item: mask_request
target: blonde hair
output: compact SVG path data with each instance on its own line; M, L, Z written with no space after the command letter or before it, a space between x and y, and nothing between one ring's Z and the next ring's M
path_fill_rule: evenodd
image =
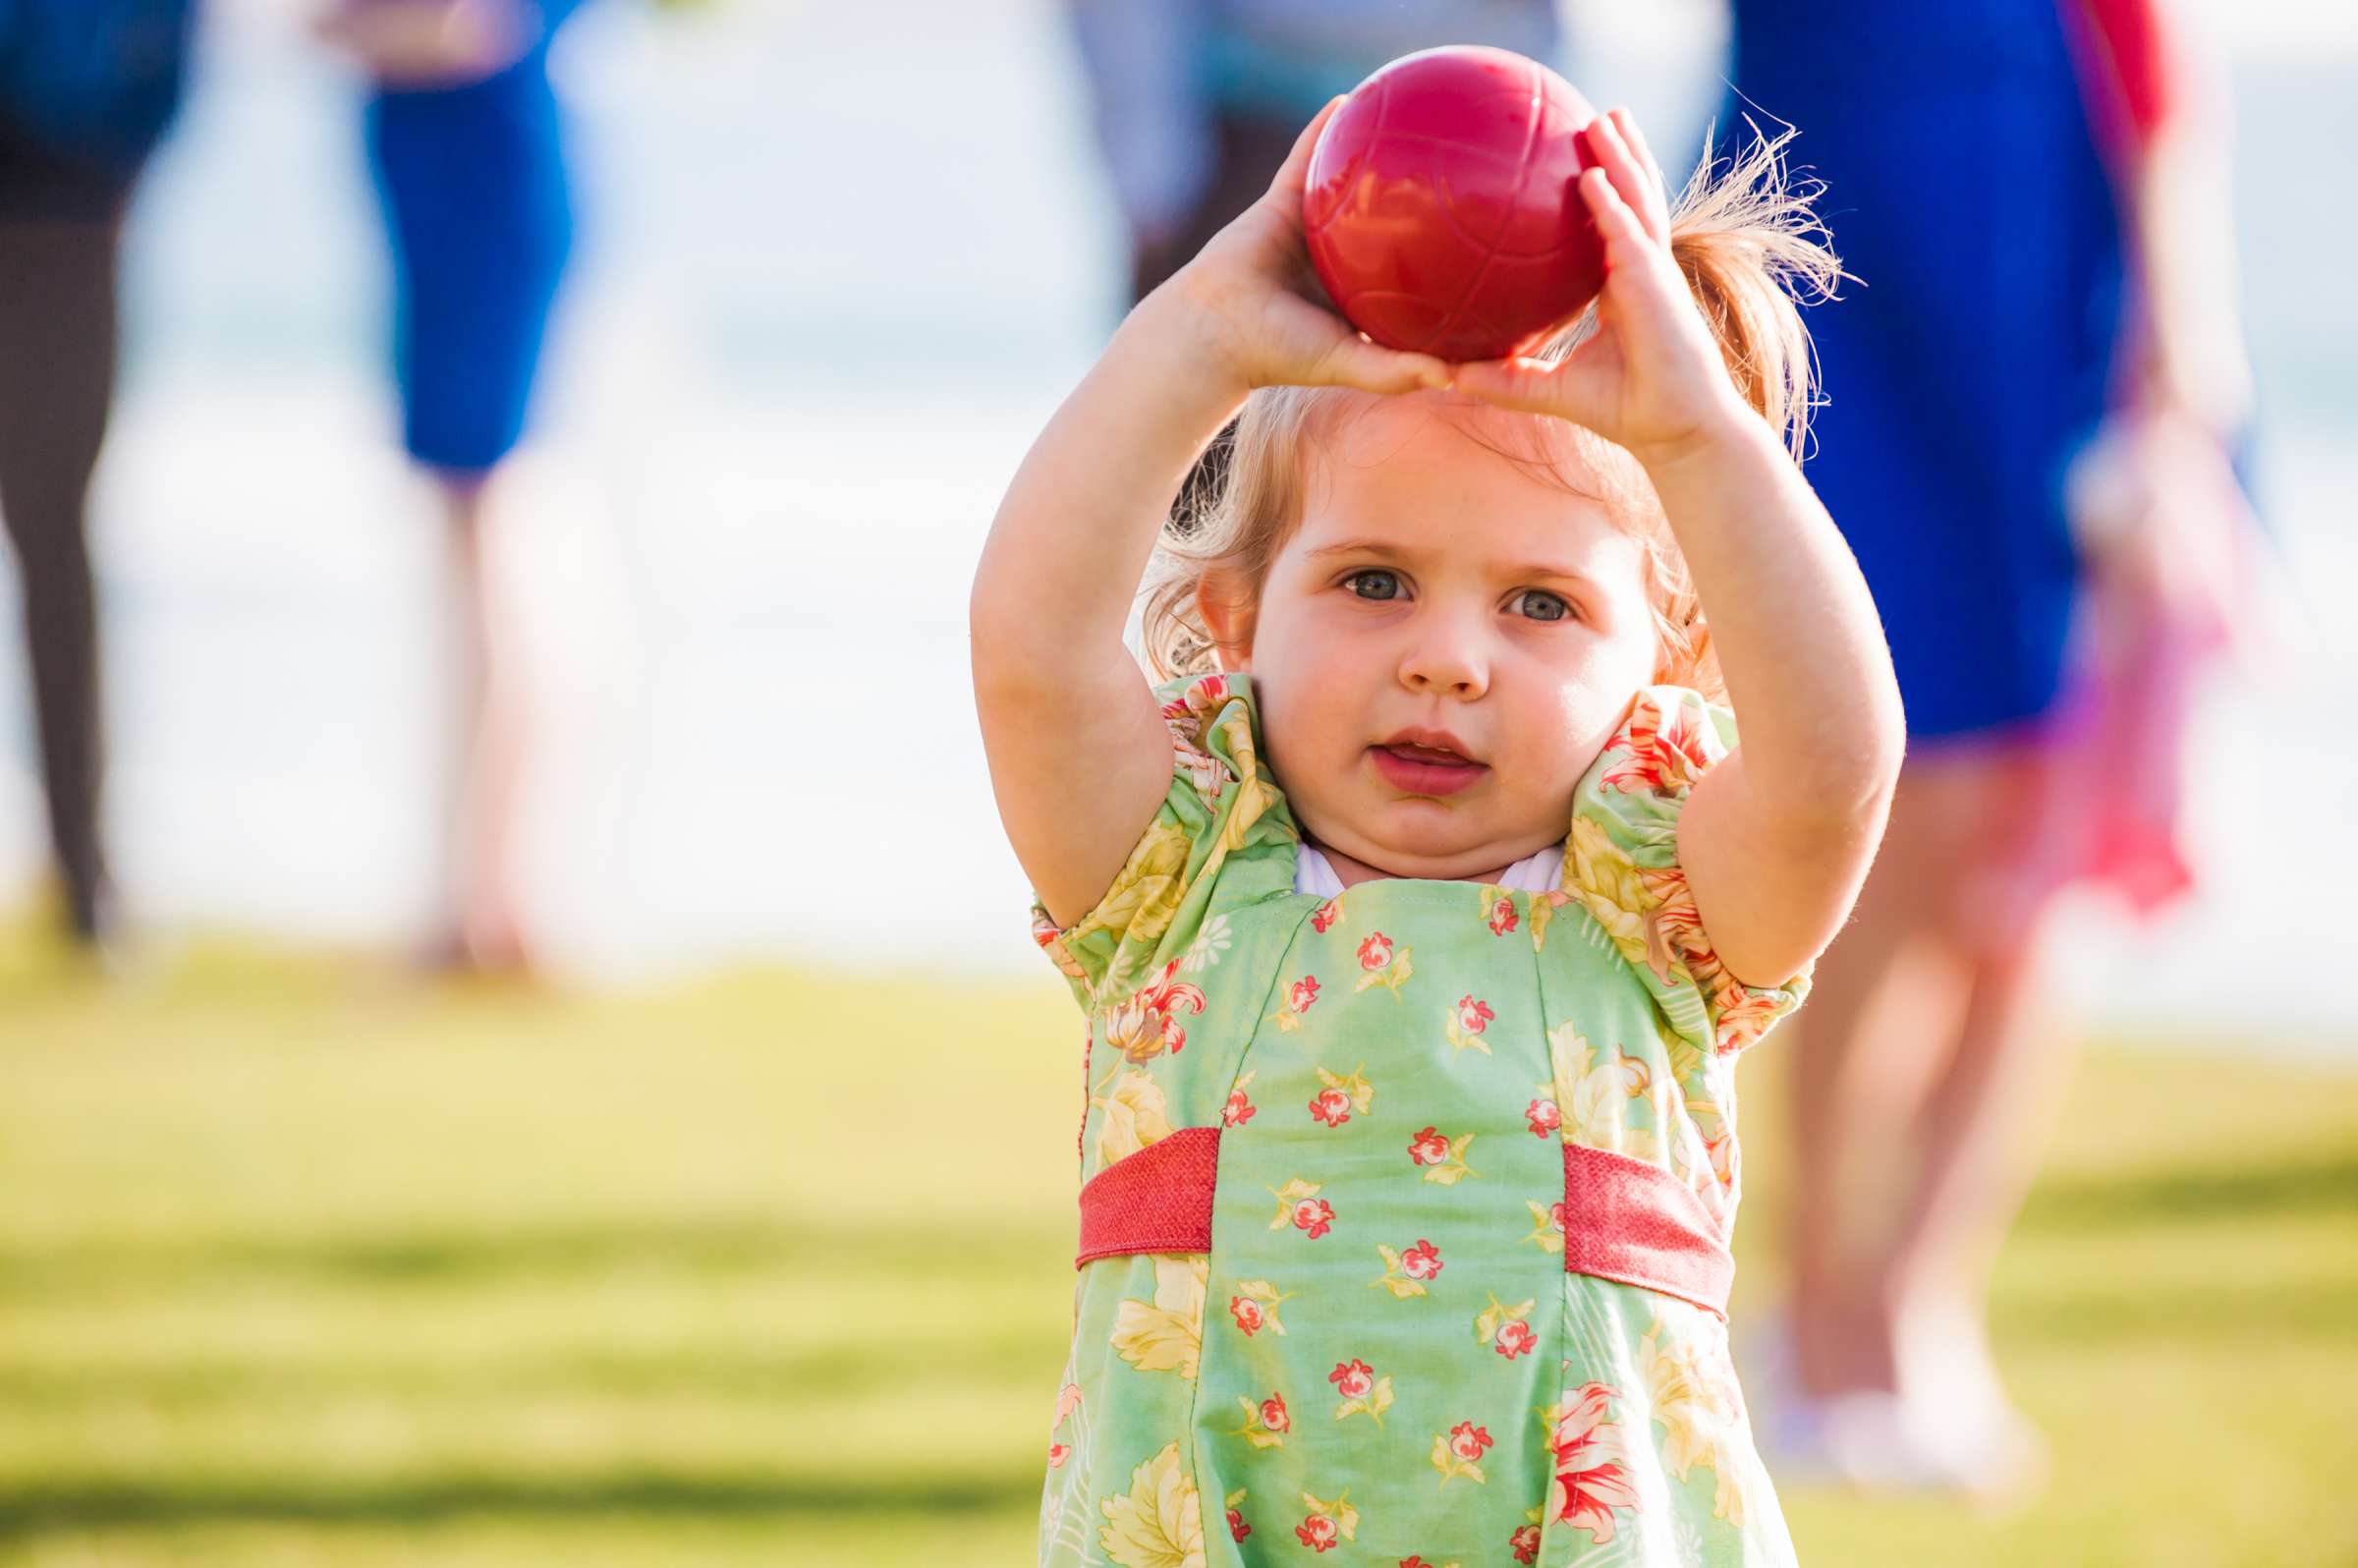
M1708 159L1695 170L1671 207L1671 250L1738 390L1801 460L1816 371L1796 299L1831 298L1841 271L1809 205L1819 187L1790 184L1781 155L1792 130L1763 140L1756 130L1751 145L1731 161ZM1219 438L1199 474L1225 471L1214 484L1192 487L1164 530L1142 590L1142 649L1157 680L1214 670L1217 658L1197 598L1214 577L1259 590L1272 562L1302 517L1306 486L1305 447L1363 395L1342 389L1283 386L1258 389ZM1645 587L1663 652L1661 677L1724 703L1725 692L1690 573L1637 459L1587 428L1548 417L1526 417L1518 451L1484 440L1483 444L1572 491L1599 500L1643 546ZM1531 356L1551 363L1561 360L1598 328L1594 305Z

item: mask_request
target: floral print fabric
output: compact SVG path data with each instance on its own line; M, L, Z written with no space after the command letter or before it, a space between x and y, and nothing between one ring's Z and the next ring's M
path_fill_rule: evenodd
M1036 909L1036 931L1090 1017L1080 1172L1084 1181L1186 1129L1218 1129L1208 1251L1095 1256L1078 1270L1073 1350L1051 1428L1040 1535L1042 1564L1168 1568L1332 1560L1406 1565L1789 1562L1792 1550L1753 1447L1718 1316L1668 1294L1565 1271L1566 1143L1660 1166L1724 1229L1737 1204L1733 1064L1807 989L1746 987L1716 962L1676 860L1676 820L1694 781L1733 744L1727 716L1681 688L1648 688L1575 791L1561 889L1542 892L1414 879L1370 881L1328 900L1291 891L1299 832L1263 766L1249 681L1215 675L1159 688L1175 748L1170 794L1100 905L1061 931Z

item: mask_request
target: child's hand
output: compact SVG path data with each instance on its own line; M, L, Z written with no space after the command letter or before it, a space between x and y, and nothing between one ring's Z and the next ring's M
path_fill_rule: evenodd
M1446 386L1450 366L1432 356L1396 352L1366 340L1330 307L1309 259L1302 225L1303 189L1313 145L1341 99L1331 100L1304 130L1266 193L1214 238L1158 292L1183 308L1225 374L1245 390L1269 385L1336 385L1384 395Z
M1501 407L1563 418L1593 429L1649 464L1678 454L1722 427L1731 413L1749 415L1670 249L1670 218L1663 177L1625 108L1598 118L1582 133L1600 165L1582 174L1578 187L1605 243L1606 280L1598 302L1599 330L1554 365L1525 358L1459 365L1452 384L1463 393Z

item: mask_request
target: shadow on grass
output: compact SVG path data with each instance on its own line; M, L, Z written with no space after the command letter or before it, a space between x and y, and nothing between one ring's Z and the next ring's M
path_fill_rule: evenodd
M1043 1389L1061 1363L1069 1322L1057 1307L1059 1270L1069 1268L1070 1238L1041 1226L836 1227L791 1224L648 1222L562 1229L378 1237L81 1240L0 1256L0 1305L53 1314L105 1313L219 1292L229 1307L258 1291L332 1320L357 1299L374 1313L407 1301L404 1312L460 1321L515 1288L579 1291L587 1304L609 1279L628 1290L650 1281L694 1299L746 1287L804 1300L793 1334L698 1336L693 1342L636 1342L588 1304L544 1342L486 1357L405 1343L398 1332L362 1349L343 1343L274 1352L193 1342L168 1354L23 1362L0 1346L0 1408L50 1417L131 1403L159 1413L298 1412L346 1401L691 1400L733 1409L851 1400L906 1388L922 1376L979 1394ZM858 1304L880 1293L938 1293L948 1282L969 1308L930 1330L939 1367L921 1372L901 1332L870 1320Z
M633 1471L566 1480L512 1476L449 1477L365 1485L249 1483L206 1484L76 1484L0 1491L0 1541L23 1541L45 1536L102 1528L155 1528L270 1523L385 1528L431 1525L470 1515L538 1521L630 1516L725 1520L1018 1515L1037 1506L1038 1474L1011 1470L1004 1476L849 1476L844 1478L675 1476Z
M1063 1323L1051 1312L996 1331L965 1327L938 1336L922 1367L896 1338L837 1338L764 1351L736 1344L643 1351L606 1351L580 1344L452 1364L393 1347L373 1359L237 1359L216 1354L183 1354L164 1364L0 1365L0 1411L57 1419L80 1409L136 1405L154 1415L303 1413L359 1400L403 1407L441 1401L510 1405L554 1401L695 1401L715 1411L798 1407L907 1391L921 1382L936 1396L948 1390L1045 1399L1067 1350Z
M2056 1173L2042 1178L2025 1208L2022 1224L2034 1230L2096 1230L2229 1216L2315 1217L2358 1211L2358 1150L2271 1151L2268 1164L2141 1168L2110 1175Z
M993 1225L961 1218L934 1226L860 1226L756 1221L653 1221L539 1229L433 1232L414 1235L275 1237L245 1235L77 1239L45 1244L17 1243L0 1250L0 1298L26 1299L101 1289L188 1288L212 1278L258 1277L291 1283L349 1284L368 1287L488 1285L515 1280L581 1279L627 1273L700 1276L807 1275L891 1283L955 1275L961 1282L1037 1280L1043 1264L1069 1258L1071 1225L1061 1210L1022 1225Z
M2315 1355L2321 1347L2358 1348L2358 1287L2305 1283L2292 1291L2276 1280L2252 1283L2215 1280L2198 1289L2159 1290L2129 1279L2106 1291L2051 1292L2018 1286L2001 1293L1993 1311L2000 1337L2024 1345L2066 1347L2098 1354L2133 1346L2170 1346L2190 1354L2231 1356L2248 1347ZM2266 1324L2265 1341L2255 1347L2256 1324Z

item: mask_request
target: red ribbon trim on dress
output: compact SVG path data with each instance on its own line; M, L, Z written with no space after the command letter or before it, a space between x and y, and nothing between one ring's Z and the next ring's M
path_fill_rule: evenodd
M1080 1245L1076 1268L1102 1257L1146 1253L1209 1253L1220 1127L1181 1128L1142 1149L1118 1159L1084 1184L1080 1194Z
M1735 1265L1718 1227L1698 1197L1661 1166L1621 1154L1568 1143L1563 1146L1565 1180L1565 1266L1567 1271L1617 1281L1674 1296L1725 1317Z
M1566 1270L1672 1295L1724 1317L1734 1271L1733 1260L1701 1199L1657 1164L1568 1143L1563 1146ZM1081 1188L1078 1267L1100 1258L1136 1254L1209 1253L1220 1127L1184 1128L1103 1169Z

